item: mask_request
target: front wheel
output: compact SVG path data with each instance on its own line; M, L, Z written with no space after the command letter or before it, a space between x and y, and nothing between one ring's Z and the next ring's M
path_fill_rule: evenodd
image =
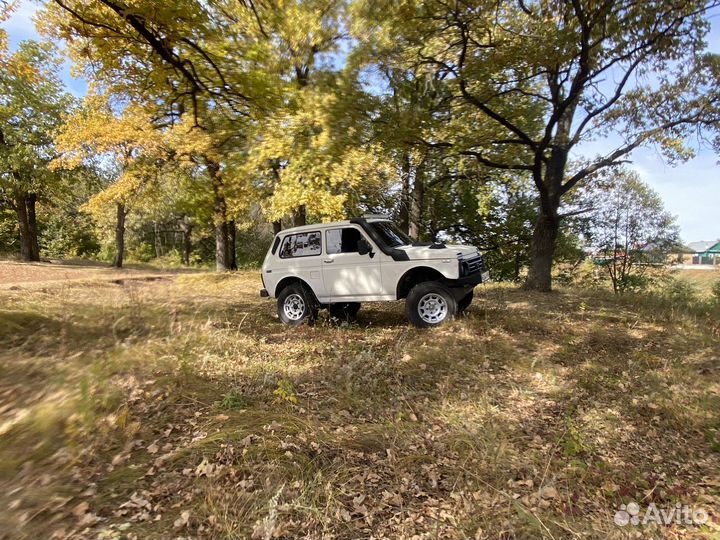
M439 282L424 282L413 287L408 294L406 301L406 316L414 326L422 328L438 326L453 318L457 312L457 302L449 289Z
M286 287L278 296L277 303L278 314L281 321L286 325L297 326L305 322L311 323L315 321L318 312L314 296L306 287L298 283Z

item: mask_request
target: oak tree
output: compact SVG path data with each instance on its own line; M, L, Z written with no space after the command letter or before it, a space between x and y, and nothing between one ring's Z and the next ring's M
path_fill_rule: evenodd
M481 1L447 3L442 1L369 3L376 21L384 14L383 30L395 29L389 36L403 44L406 60L424 68L440 79L450 81L456 102L473 108L493 122L495 129L491 139L481 134L474 147L462 150L488 168L529 172L538 195L539 206L532 239L532 257L525 287L546 291L551 289L551 268L562 215L560 210L564 196L599 170L620 163L638 146L657 142L672 160L689 156L683 142L693 128L717 126L718 112L717 71L704 53L708 11L719 4L715 1L557 0L511 2ZM611 134L618 146L569 175L567 166L571 153L583 142ZM542 106L541 129L535 132L535 110L522 106L525 102Z

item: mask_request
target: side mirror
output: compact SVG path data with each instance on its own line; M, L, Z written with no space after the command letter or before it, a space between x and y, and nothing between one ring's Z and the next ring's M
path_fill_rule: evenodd
M360 238L357 245L359 254L364 255L369 254L371 258L374 256L374 252L372 250L371 246L365 238Z

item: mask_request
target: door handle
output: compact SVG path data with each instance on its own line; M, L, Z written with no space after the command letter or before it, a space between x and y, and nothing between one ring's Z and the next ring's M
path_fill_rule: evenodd
M330 258L326 259L324 259L323 263L333 263L334 261L334 259Z

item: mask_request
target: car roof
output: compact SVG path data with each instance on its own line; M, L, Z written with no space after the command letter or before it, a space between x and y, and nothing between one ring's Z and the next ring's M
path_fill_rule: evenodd
M312 232L321 229L323 229L355 225L349 220L343 220L339 221L324 223L320 223L295 227L284 229L277 234L284 235L292 233ZM390 222L390 219L383 217L370 217L365 218L368 223L381 222Z

